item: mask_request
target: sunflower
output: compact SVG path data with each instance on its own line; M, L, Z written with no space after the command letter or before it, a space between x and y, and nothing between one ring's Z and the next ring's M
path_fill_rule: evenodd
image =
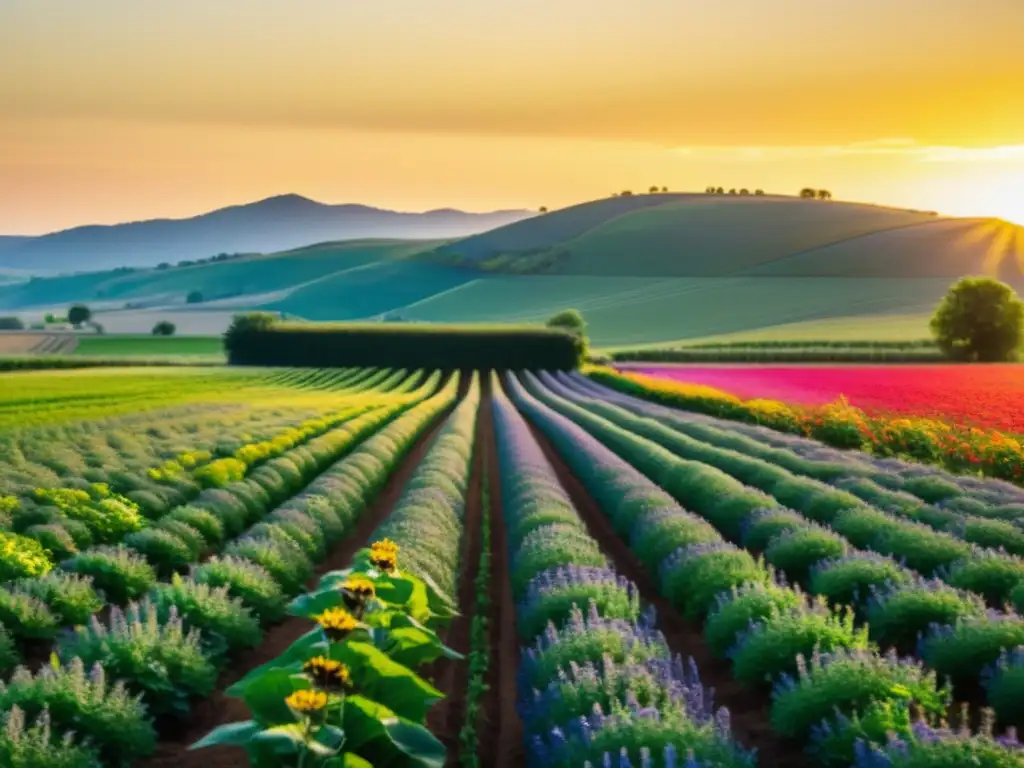
M314 690L300 690L292 694L285 699L286 705L297 713L308 715L322 710L326 708L328 703L328 696L325 692Z
M361 612L369 601L375 597L375 587L373 582L365 578L356 576L348 578L341 586L341 589L344 601L347 607L351 610Z
M396 555L400 549L399 545L387 538L371 543L371 550L374 551L390 552Z
M393 572L397 566L397 553L385 550L371 550L370 559L371 564L382 572L389 574Z
M303 670L318 687L328 691L342 691L349 687L351 681L349 668L341 662L321 656L317 656L307 661L303 666Z
M336 642L343 640L346 636L358 627L358 620L346 610L339 608L331 608L314 617L329 639Z

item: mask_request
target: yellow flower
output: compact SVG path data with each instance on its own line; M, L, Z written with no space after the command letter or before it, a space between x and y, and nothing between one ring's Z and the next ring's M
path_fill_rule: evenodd
M379 551L382 552L390 552L396 555L401 548L394 542L386 538L371 544L371 550L375 552Z
M386 573L391 573L397 566L397 556L394 552L383 550L371 550L370 561L373 566Z
M346 605L352 610L359 608L365 607L366 603L375 596L375 587L373 582L368 579L359 576L349 578L341 585L341 589Z
M330 691L340 691L346 689L351 681L349 668L341 662L321 656L317 656L307 661L303 666L303 670L319 688Z
M336 642L343 640L346 636L358 627L358 620L344 609L332 608L314 617L329 639Z
M285 700L286 705L297 713L306 714L317 712L326 708L328 702L328 698L327 694L321 691L311 690L300 690L288 696Z

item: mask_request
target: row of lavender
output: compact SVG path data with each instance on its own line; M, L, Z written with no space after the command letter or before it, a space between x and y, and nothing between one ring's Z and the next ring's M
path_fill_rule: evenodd
M871 639L883 647L917 653L929 666L954 683L957 693L972 698L980 680L986 680L990 702L1005 725L1024 725L1019 646L1024 645L1024 619L1014 611L998 609L1021 583L1024 561L1003 551L969 546L955 537L874 507L818 481L797 477L764 461L695 442L650 419L639 419L620 409L548 380L552 388L567 399L557 399L561 408L583 407L588 415L581 416L599 437L614 440L623 434L607 429L612 424L656 438L658 451L669 445L679 467L698 456L717 466L734 485L736 496L761 505L750 513L738 532L711 516L726 537L754 552L763 551L765 559L793 581L826 598L833 605L853 605L857 621L867 621ZM658 475L655 466L638 460L650 477ZM757 490L735 485L744 479ZM698 505L693 510L708 517L707 511ZM779 505L784 498L790 508Z
M529 765L550 767L592 765L751 766L755 759L731 739L727 710L715 711L709 694L701 685L695 665L673 656L657 628L653 607L642 611L636 588L615 571L587 531L522 416L502 392L499 380L493 377L493 402L503 516L507 530L513 595L517 602L517 628L524 650L519 682L519 710L525 727Z
M750 688L772 688L771 723L776 733L805 744L823 765L850 765L859 749L860 758L900 766L933 753L952 760L985 754L992 760L1017 760L1016 752L983 734L975 737L943 733L911 720L910 703L931 723L945 715L953 693L919 662L880 654L851 610L834 610L823 598L813 599L777 580L772 570L747 551L722 538L737 542L764 516L763 507L778 505L719 470L677 457L665 449L556 396L527 373L529 391L513 378L508 382L515 402L554 442L620 534L659 582L662 592L689 618L704 621L706 641L715 653L732 659L735 676ZM819 561L813 536L784 530L774 559L806 577L813 575L803 563ZM846 581L856 581L859 568L900 568L892 561L860 553L826 562L820 570L840 567ZM967 654L973 625L956 638L936 634L935 647ZM677 498L698 514L679 509ZM824 531L811 525L813 535Z
M298 494L278 506L264 522L256 522L219 555L194 568L188 578L176 577L145 592L123 610L115 608L105 623L96 619L57 639L53 665L36 672L20 668L6 685L0 683L0 709L17 713L11 722L23 728L26 719L45 718L55 737L75 733L77 743L67 747L69 767L124 766L153 751L156 738L154 718L166 723L188 717L193 700L211 694L219 671L238 650L260 644L263 626L282 619L288 599L297 594L333 544L349 533L367 506L416 439L457 396L459 377L454 377L436 394L385 419L378 409L348 425L347 454ZM221 491L207 512L218 525L210 530L238 533L252 515L243 496ZM35 741L9 732L0 742L0 751L13 744L32 745ZM150 567L145 561L122 554L126 572ZM424 385L424 397L437 386L441 374L432 375ZM42 761L22 763L27 766L62 765Z

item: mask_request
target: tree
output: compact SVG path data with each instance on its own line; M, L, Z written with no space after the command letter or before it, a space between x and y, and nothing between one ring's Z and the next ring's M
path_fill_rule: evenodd
M152 335L157 336L171 336L175 334L176 330L176 326L172 323L168 321L161 321L156 323L152 330Z
M800 197L806 199L814 199L817 197L818 191L814 189L810 188L805 188L800 191Z
M737 191L735 188L731 188L728 193L729 195L733 195L734 197L737 193Z
M664 193L668 193L669 191L668 187L667 186L663 186L661 189L661 192Z
M582 337L586 332L586 323L581 313L575 309L567 309L559 312L552 316L547 322L547 327L552 328L566 330Z
M539 209L539 213L543 214L548 212L548 210L549 210L547 206L541 206Z
M203 295L199 290L194 290L189 292L185 301L189 304L199 303L203 302Z
M716 194L717 190L716 187L712 186L708 186L705 190L705 194L712 194L710 195Z
M749 189L745 188L741 188L739 192L739 195L744 196L748 196L751 194L750 193Z
M0 330L16 330L14 331L24 330L25 326L23 321L17 316L0 316Z
M161 271L169 269L172 265L168 262L162 262L157 265L156 269Z
M1024 305L1010 286L988 277L965 277L954 284L938 306L930 324L932 332L940 349L951 359L982 362L999 362L1013 359L1024 338Z
M620 196L624 197L628 197L633 196L633 192L630 190L625 190L620 193Z
M763 189L759 188L755 190L754 195L757 196L762 196L765 194Z
M832 198L832 195L830 191L823 189L819 189L821 190L817 190L817 196L819 200L828 200Z
M719 186L716 190L715 192L716 194L721 195L725 194L725 191L723 187Z
M655 185L652 185L649 189L649 194L654 194L659 192L659 187Z
M92 316L91 310L86 306L82 304L74 304L69 308L68 315L68 320L75 328L79 328L84 323L88 322Z

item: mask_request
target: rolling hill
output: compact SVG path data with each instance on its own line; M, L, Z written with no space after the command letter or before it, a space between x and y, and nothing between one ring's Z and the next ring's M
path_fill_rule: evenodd
M63 306L73 300L89 301L108 331L147 332L156 320L168 315L185 333L219 333L239 309L263 309L318 320L399 318L426 321L539 321L567 306L584 312L596 346L619 347L750 332L789 326L809 335L838 328L859 328L913 338L927 336L926 319L953 279L966 274L992 274L1024 291L1024 229L995 219L957 219L922 212L851 203L810 201L783 197L724 197L695 194L660 194L600 199L458 240L412 242L377 240L334 243L183 268L73 276L0 287L0 311ZM187 291L202 290L205 302L186 306Z
M161 219L106 226L83 226L37 237L0 239L0 267L29 270L36 274L51 274L97 269L156 266L162 262L203 259L221 253L272 252L322 241L373 238L423 239L465 237L534 215L527 211L499 211L479 214L447 209L418 213L404 213L357 205L326 205L291 193L183 219Z

